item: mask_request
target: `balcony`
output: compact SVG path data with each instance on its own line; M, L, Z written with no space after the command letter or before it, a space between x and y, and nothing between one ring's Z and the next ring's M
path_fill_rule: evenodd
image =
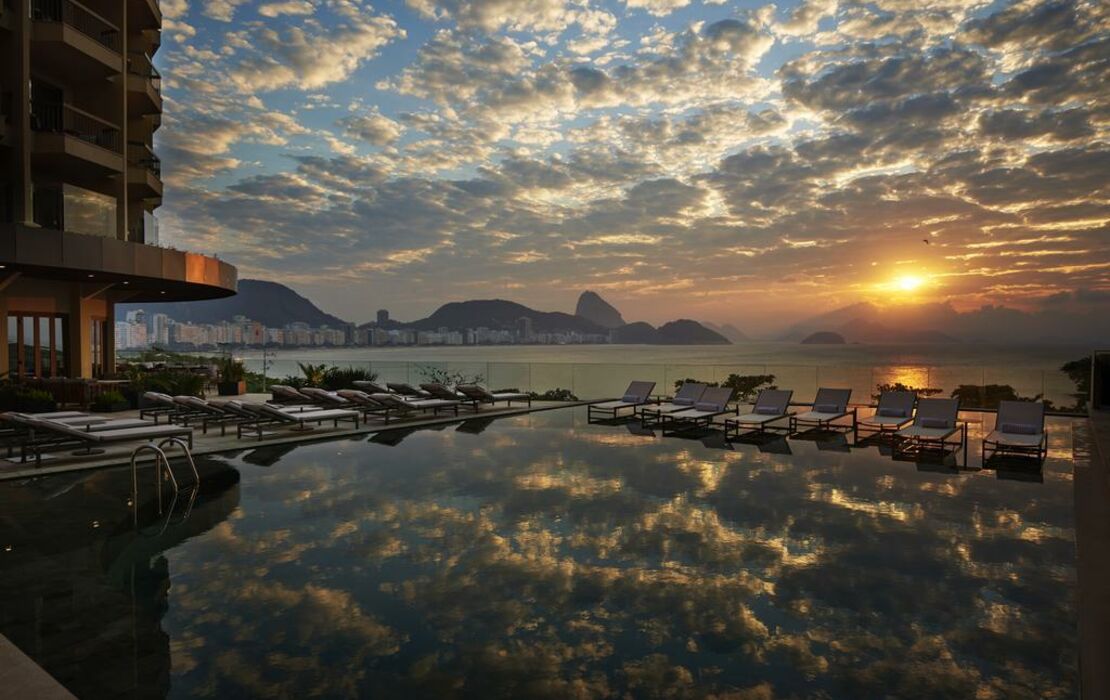
M71 75L75 78L103 78L122 72L123 63L121 53L122 39L120 30L116 25L75 0L32 0L32 59L36 64L53 68L58 73Z
M137 52L129 52L128 57L127 83L128 93L127 99L129 116L135 118L153 114L160 114L162 110L162 98L160 93L161 83L161 77L148 55Z
M62 172L95 176L117 174L123 172L123 161L120 129L114 124L65 103L32 104L31 127L34 132L33 155L36 165L52 168Z
M130 195L142 198L161 198L163 191L160 160L149 146L141 142L129 142L127 151L128 159L128 190Z
M159 30L162 23L162 16L159 0L126 0L129 32L137 29L146 30Z

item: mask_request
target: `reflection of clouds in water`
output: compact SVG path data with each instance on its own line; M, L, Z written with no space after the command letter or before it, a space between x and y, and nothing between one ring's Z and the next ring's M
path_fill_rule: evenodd
M1074 693L1073 654L1045 655L1043 649L1074 649L1071 600L1058 592L1073 584L1069 488L1062 479L1018 491L988 475L929 475L869 452L828 453L796 440L794 456L710 450L696 442L630 436L617 426L547 429L533 416L534 429L501 420L462 453L454 431L413 434L400 449L371 445L336 456L333 444L302 447L276 471L262 472L246 467L245 516L212 532L179 557L173 600L187 631L175 648L175 671L200 687L266 689L265 679L282 678L284 692L316 682L332 663L366 671L330 691L540 695L695 694L714 689L753 698L799 695L1032 697ZM196 648L199 638L215 649L233 646L240 666L263 665L263 676L243 676Z

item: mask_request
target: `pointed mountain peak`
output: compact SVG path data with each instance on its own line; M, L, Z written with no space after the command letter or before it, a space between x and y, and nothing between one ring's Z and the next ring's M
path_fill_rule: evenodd
M580 296L577 303L575 314L605 328L617 328L626 324L620 312L596 293L592 291L584 291Z

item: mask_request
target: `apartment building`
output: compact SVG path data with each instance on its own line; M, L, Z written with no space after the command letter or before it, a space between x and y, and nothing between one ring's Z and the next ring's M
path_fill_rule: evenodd
M236 268L213 257L159 247L156 215L163 193L160 162L154 150L155 135L161 124L162 102L160 76L152 61L160 45L162 17L157 0L0 0L0 327L6 335L6 352L0 352L0 373L12 376L99 376L112 370L114 351L114 307L116 303L218 298L236 293Z

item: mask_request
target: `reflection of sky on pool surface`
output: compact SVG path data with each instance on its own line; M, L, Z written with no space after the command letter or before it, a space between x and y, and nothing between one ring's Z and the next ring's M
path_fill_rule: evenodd
M873 448L836 452L808 440L790 440L790 455L743 444L728 452L694 440L636 435L625 426L585 425L583 412L563 410L496 422L478 434L450 427L411 433L394 446L353 441L319 443L259 458L247 451L229 461L242 475L237 508L214 526L167 551L170 589L163 618L172 668L170 695L365 696L693 696L729 692L744 698L801 697L1068 697L1076 695L1071 463L1060 458L1071 441L1071 424L1054 424L1055 446L1040 483L996 479L994 471L946 473L892 460Z

